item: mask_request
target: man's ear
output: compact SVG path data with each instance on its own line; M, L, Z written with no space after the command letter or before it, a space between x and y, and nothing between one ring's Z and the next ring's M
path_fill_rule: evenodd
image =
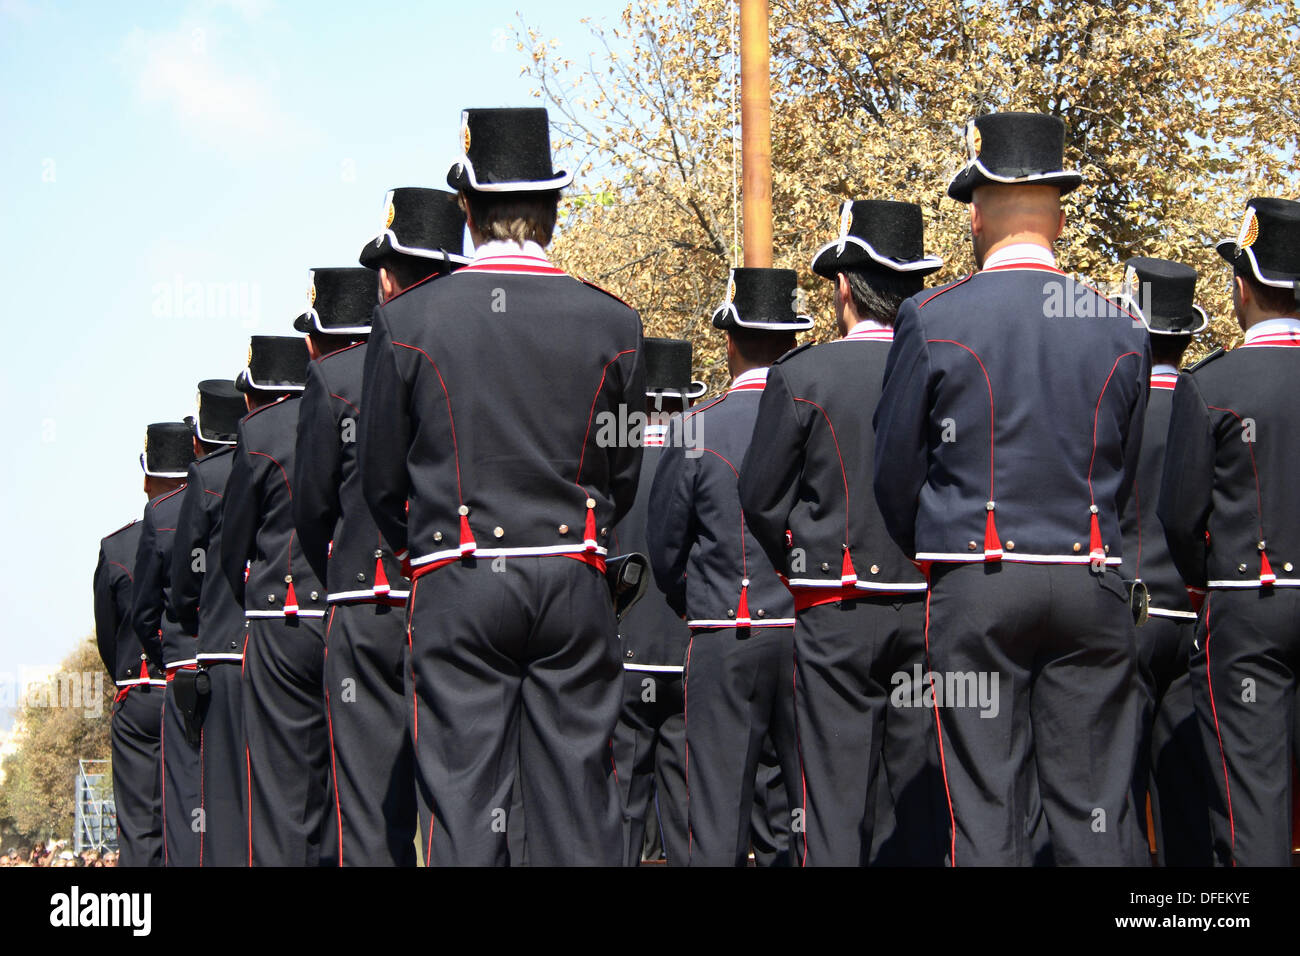
M977 202L972 201L970 205L970 214L971 232L972 236L977 236L981 234L983 230L983 220L981 208Z
M1233 287L1234 297L1240 304L1243 309L1253 300L1253 293L1248 283L1240 275L1233 275Z
M843 272L836 274L835 290L837 296L841 302L848 302L851 295L851 291L847 277Z
M1055 239L1059 239L1064 230L1066 221L1066 213L1063 207L1059 212L1059 216Z
M380 267L379 272L379 282L382 295L385 302L397 294L399 290L397 284L389 270L385 267Z

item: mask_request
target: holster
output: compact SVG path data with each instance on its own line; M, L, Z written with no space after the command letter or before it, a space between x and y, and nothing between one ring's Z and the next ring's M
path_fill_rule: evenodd
M211 691L210 676L203 670L182 670L175 671L172 681L172 691L182 717L187 741L191 746L197 748L200 744L200 734Z
M606 559L606 581L610 591L617 620L621 621L625 615L645 593L648 586L650 573L648 559L644 554L634 552Z

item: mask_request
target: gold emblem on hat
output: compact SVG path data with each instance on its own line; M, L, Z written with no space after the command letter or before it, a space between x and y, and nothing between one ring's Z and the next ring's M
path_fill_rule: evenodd
M1237 241L1238 250L1247 248L1254 244L1258 237L1259 226L1254 207L1247 207L1245 215Z
M463 152L467 155L470 148L471 140L471 136L468 118L467 116L462 126L462 138Z
M726 293L726 301L730 303L734 302L736 291L736 287L734 275L734 269L729 274L729 278Z
M253 347L250 341L250 343L246 363L247 367L251 368L251 364L253 356Z
M309 306L314 307L317 295L316 288L313 281L309 289Z
M391 227L395 217L395 209L394 204L390 201L387 206L386 215L386 220L384 228L387 229Z
M982 148L982 136L974 119L968 122L966 137L969 157L972 161L978 157Z

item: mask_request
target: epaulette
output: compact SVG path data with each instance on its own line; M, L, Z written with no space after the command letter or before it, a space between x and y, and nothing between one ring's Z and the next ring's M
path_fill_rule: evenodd
M809 342L798 346L788 351L775 360L772 364L777 365L782 363L796 355L807 350L817 344L816 342Z
M1220 347L1215 349L1207 355L1192 365L1182 370L1188 373L1192 373L1198 370L1212 361L1228 353Z
M628 303L615 294L593 283L588 280L577 277L582 284L606 295L628 308L631 309L634 308Z
M134 518L123 526L114 531L109 534L104 536L103 540L107 540L128 529L138 522L141 519Z

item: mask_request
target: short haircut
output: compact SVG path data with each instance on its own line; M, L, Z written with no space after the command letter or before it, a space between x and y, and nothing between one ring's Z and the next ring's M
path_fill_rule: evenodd
M324 333L314 330L308 333L316 349L322 356L327 355L353 344L365 337L365 333L360 334L356 333L338 334Z
M778 358L795 347L795 331L783 332L734 327L727 330L741 358L748 363L765 366L771 364Z
M391 252L380 259L376 266L386 269L399 287L404 290L423 281L431 276L445 274L451 270L451 263L441 258L429 258Z
M1262 312L1276 316L1294 315L1297 310L1295 291L1291 287L1280 288L1263 284L1253 274L1239 267L1234 270L1236 275L1244 280L1256 299Z
M467 189L461 192L462 206L470 217L477 232L487 240L513 240L521 245L530 240L544 247L551 242L556 222L560 190L506 193L490 193Z
M912 273L897 272L882 268L853 268L842 270L848 282L855 309L860 318L873 320L888 325L893 325L903 301L922 290L924 279Z
M1152 364L1168 364L1178 367L1184 353L1191 343L1192 339L1191 334L1151 334L1150 338L1152 358Z

